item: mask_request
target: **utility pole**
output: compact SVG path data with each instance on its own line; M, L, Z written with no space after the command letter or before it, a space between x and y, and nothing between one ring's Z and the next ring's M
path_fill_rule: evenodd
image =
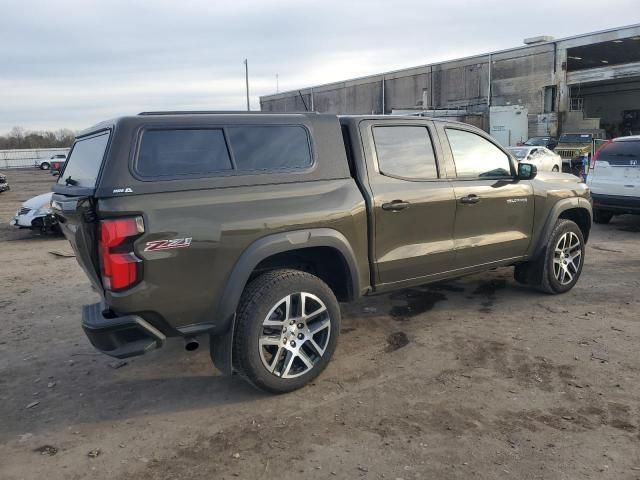
M244 60L245 67L245 71L246 89L246 93L247 111L250 111L250 104L249 87L248 66L248 59Z

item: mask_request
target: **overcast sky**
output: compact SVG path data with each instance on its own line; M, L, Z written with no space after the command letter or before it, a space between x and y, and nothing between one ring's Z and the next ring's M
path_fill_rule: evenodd
M172 0L135 1L57 1L0 0L0 134L17 125L29 129L84 128L109 117L159 109L245 109L244 58L249 58L251 101L252 109L259 109L259 96L276 92L276 73L281 91L517 46L527 37L548 34L557 38L640 22L637 0L609 0L604 10L586 1L541 0L525 2L494 0L472 1L351 0L209 1Z

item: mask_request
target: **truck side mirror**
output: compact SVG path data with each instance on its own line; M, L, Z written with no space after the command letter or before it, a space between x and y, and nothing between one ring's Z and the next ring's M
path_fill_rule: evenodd
M534 165L528 163L524 163L520 162L522 163L518 163L518 180L530 180L536 177L537 173L537 167Z

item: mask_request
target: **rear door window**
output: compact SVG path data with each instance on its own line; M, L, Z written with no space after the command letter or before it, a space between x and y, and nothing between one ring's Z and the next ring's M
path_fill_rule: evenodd
M379 169L382 174L396 177L421 180L438 179L438 172L435 155L428 128L423 126L386 126L372 128Z
M57 184L94 188L103 161L109 138L110 133L107 131L95 135L77 140L73 147L65 168L63 174L58 179Z
M447 128L446 133L454 159L457 175L459 177L500 177L511 176L511 168L509 158L506 154L491 142L479 135L466 131Z
M296 126L245 126L241 127L228 127L227 130L237 169L241 171L261 171L305 168L311 166L312 160L307 132L304 128Z
M152 129L144 131L137 160L136 169L139 174L146 177L187 176L202 175L231 170L232 168L231 160L222 129Z

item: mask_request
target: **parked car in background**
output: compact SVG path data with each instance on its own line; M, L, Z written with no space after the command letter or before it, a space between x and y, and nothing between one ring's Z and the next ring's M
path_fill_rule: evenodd
M551 150L555 149L558 143L557 139L553 137L549 136L536 136L528 139L523 145L526 146L540 146L545 147Z
M562 169L562 160L559 155L544 147L538 147L523 146L519 147L509 147L508 149L518 162L523 161L535 165L539 171L549 171L560 172Z
M563 162L564 170L578 175L582 172L584 158L590 159L593 151L593 139L606 139L604 130L599 129L597 130L582 131L563 133L560 137L555 152L561 156Z
M6 175L2 174L0 174L0 193L10 190L10 187L8 183Z
M593 157L587 179L587 184L591 188L593 201L593 216L596 223L605 224L609 222L614 215L625 214L640 214L640 135L616 138L606 143L596 151Z
M47 159L40 159L36 161L36 166L42 170L49 170L52 166L53 162L58 161L64 162L66 159L66 154L55 154Z
M51 162L51 174L54 176L58 176L64 167L66 163L66 158L64 159L57 159Z
M23 203L20 209L17 210L15 215L10 224L19 228L28 228L34 230L38 230L44 233L59 231L58 222L51 209L51 203L52 193L48 192L32 198Z

